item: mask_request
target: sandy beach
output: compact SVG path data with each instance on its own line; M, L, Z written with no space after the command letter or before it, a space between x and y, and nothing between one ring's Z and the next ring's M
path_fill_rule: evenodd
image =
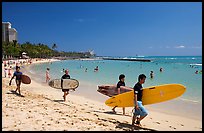
M8 85L10 79L2 77L2 130L5 131L131 131L132 129L131 123L132 119L132 108L126 108L126 115L122 115L122 109L116 107L117 114L113 114L111 108L107 106L102 102L91 100L82 96L76 95L72 92L67 96L67 100L65 103L62 96L63 94L61 90L56 89L52 88L45 84L41 84L33 80L32 80L31 84L21 84L21 96L14 92L16 85L13 79L11 87ZM148 109L149 114L142 122L141 120L142 127L135 127L133 131L202 131L202 121L197 120L184 117L157 112ZM85 89L86 86L80 85L78 89ZM47 62L51 60L43 60L37 62L38 63ZM33 62L34 65L36 62Z

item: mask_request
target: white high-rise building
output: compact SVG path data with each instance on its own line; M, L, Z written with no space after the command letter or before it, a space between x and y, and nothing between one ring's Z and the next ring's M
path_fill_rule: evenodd
M17 40L17 32L15 28L11 28L11 23L9 22L2 22L2 41L8 42L12 42L13 40Z
M9 41L12 42L13 40L17 40L17 32L15 28L10 28L9 31Z

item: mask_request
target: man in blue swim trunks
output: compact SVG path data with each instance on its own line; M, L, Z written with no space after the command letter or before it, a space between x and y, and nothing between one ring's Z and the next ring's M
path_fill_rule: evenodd
M141 126L140 121L145 118L148 114L146 109L144 107L142 103L142 93L143 89L142 84L145 83L146 76L144 74L140 74L138 78L138 82L135 84L134 89L134 108L132 122L133 127L134 125L135 124L138 126ZM135 122L136 118L137 118L137 119L136 123ZM140 117L137 117L138 116Z
M17 87L15 91L15 93L18 89L19 95L21 95L20 91L20 87L22 79L21 74L22 76L22 72L20 72L20 67L18 66L16 66L16 70L13 75L13 76L10 81L9 84L10 86L11 84L11 83L14 77L16 77L16 83Z

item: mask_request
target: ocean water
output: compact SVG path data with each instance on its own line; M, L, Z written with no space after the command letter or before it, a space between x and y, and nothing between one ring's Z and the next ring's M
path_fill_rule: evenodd
M96 95L101 95L96 91L98 85L111 84L116 84L119 80L118 78L120 74L125 74L125 80L126 86L133 87L138 80L138 75L143 73L147 76L146 81L143 85L143 87L155 86L163 84L170 84L174 83L179 84L186 86L186 91L178 100L185 102L187 106L197 106L193 108L197 108L199 105L200 113L198 117L200 117L202 109L202 73L199 73L202 69L202 56L144 56L140 57L120 57L123 58L139 58L150 59L151 62L124 61L112 60L67 60L54 62L50 63L38 64L30 66L30 72L35 75L39 75L35 79L41 82L45 82L45 72L47 67L51 68L50 69L50 74L52 79L59 78L64 74L62 71L64 69L69 69L71 78L77 79L80 83L86 84L90 86L84 90L79 90L76 94L88 95L88 92L94 92L94 97L86 96L91 98L98 97ZM150 71L154 71L154 77L152 80L150 77ZM100 68L98 72L94 72L94 68L97 66ZM162 66L163 72L158 71ZM198 70L199 74L195 74L196 70ZM87 72L84 71L87 67ZM194 113L192 109L192 114Z

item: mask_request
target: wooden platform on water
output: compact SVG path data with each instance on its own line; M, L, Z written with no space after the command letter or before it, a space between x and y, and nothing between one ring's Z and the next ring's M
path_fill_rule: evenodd
M151 60L147 59L135 59L121 58L103 58L103 60L115 60L128 61L136 61L147 62L151 62Z

